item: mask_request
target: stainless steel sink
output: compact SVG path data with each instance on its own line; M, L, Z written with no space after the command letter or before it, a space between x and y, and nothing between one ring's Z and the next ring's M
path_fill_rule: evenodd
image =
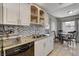
M31 38L39 38L47 36L45 35L36 35Z

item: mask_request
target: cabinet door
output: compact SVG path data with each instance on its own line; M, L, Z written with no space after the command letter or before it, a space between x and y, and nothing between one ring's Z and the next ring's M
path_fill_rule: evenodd
M47 43L46 48L47 46L46 52L47 56L53 49L53 38L52 37L48 37L47 39Z
M0 24L2 24L2 12L3 14L2 7L2 3L0 3Z
M49 36L47 39L47 51L46 51L48 55L50 53L52 45L51 47L51 44Z
M2 23L6 24L17 25L18 25L19 17L19 4L17 3L7 3L3 5L4 11L4 22Z
M35 51L34 49L35 53L35 56L44 56L45 55L44 52L45 51L44 48L45 43L44 45L44 39L42 40L36 41L35 44Z
M53 41L53 37L49 37L50 45L50 51L52 51L53 50L53 46L54 42Z
M42 40L36 41L35 44L35 49L34 52L35 50L35 55L38 56L45 56L49 54L53 49L53 39L51 37L47 37L49 38L46 38Z
M30 4L26 3L21 3L20 6L20 17L21 25L30 25Z
M44 54L47 55L49 54L49 51L50 47L49 49L50 44L48 38L45 38L45 43L44 50Z

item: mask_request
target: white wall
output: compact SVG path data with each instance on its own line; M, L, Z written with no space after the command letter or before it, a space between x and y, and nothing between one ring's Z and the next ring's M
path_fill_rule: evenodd
M57 33L57 20L54 16L50 15L49 14L49 18L50 22L49 21L50 25L50 29L51 31L55 31L56 35Z

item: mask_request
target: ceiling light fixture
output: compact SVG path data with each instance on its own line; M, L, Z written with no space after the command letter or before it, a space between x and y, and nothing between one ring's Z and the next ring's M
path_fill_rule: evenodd
M69 11L66 13L71 14L73 13L73 11Z

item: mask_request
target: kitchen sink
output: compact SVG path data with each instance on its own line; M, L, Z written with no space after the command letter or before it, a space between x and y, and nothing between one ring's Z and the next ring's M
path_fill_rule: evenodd
M31 38L39 38L47 36L45 35L36 35Z

